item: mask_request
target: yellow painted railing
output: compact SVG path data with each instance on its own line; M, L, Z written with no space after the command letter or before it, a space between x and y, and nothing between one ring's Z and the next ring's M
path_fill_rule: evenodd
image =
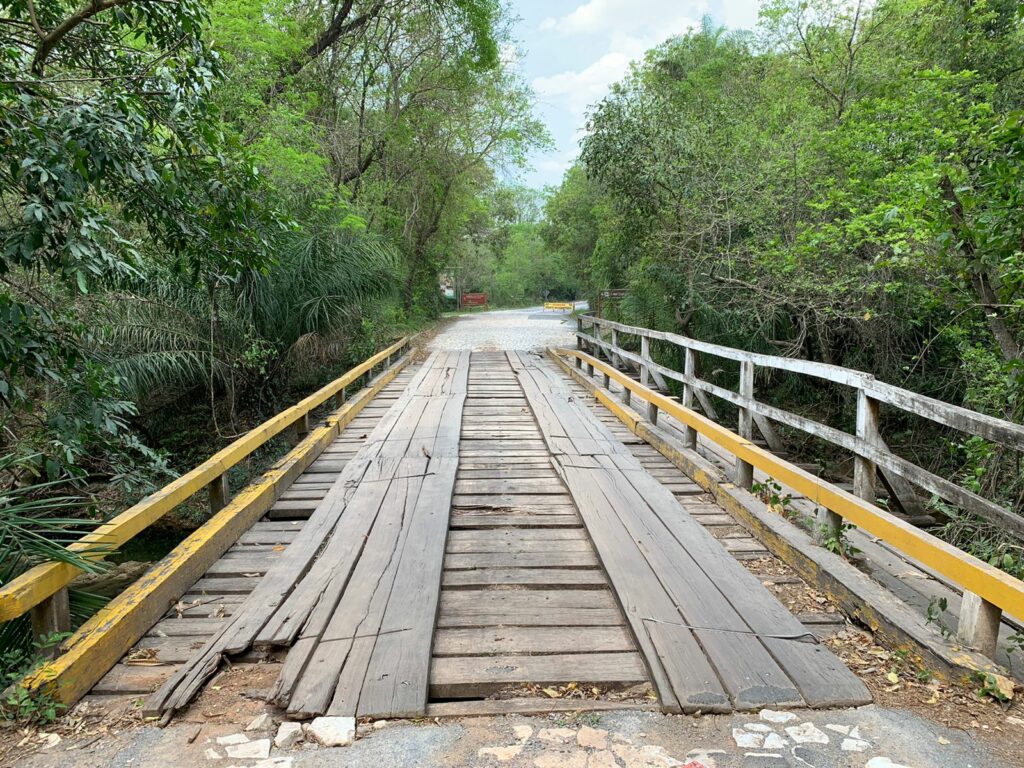
M403 338L291 407L269 419L194 468L72 544L69 549L100 559L125 543L171 510L205 488L210 488L215 511L226 504L224 489L225 473L274 437L293 426L302 434L308 433L308 415L333 397L343 398L344 389L381 364L389 365L391 358L409 346L409 338ZM44 602L68 585L80 570L65 563L50 562L35 566L0 588L0 621L7 621L22 615Z
M627 402L634 397L647 403L649 407L665 413L743 461L805 497L815 504L829 510L946 577L987 604L1019 617L1024 615L1024 582L966 553L869 502L811 474L751 442L714 421L639 383L612 366L580 350L560 349L553 351L559 356L576 358L578 364L602 373L606 384L612 379L630 393ZM599 388L596 396L610 408L620 412L621 405ZM994 619L998 627L998 610Z

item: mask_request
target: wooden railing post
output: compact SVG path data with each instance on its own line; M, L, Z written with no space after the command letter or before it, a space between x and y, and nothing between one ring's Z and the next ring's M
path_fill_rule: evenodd
M30 617L33 635L37 642L42 643L56 633L65 633L71 630L71 622L68 590L66 586L62 588L30 609ZM44 646L41 653L48 658L55 658L59 653L59 643Z
M961 606L957 634L958 639L964 644L993 659L996 653L998 637L1001 621L1001 609L972 592L964 589Z
M592 334L595 339L600 339L600 325L596 319L592 322ZM597 355L597 349L596 344L590 344L587 351L591 356L596 357ZM594 368L592 364L587 363L586 366L588 376L593 377L594 373Z
M651 360L650 353L650 341L648 336L641 336L641 355L642 361L640 371L640 383L645 387L649 385L650 372L648 367L647 362Z
M228 479L228 473L224 472L208 485L209 505L212 513L216 513L225 507L230 499L230 495Z
M856 423L856 436L873 448L880 448L879 417L879 406L878 401L868 396L863 389L858 389ZM877 501L875 492L876 474L876 466L874 462L856 453L854 459L854 478L853 485L855 495L873 504Z
M749 361L741 361L740 366L740 372L738 392L741 397L748 399L753 399L754 389L754 364ZM750 490L753 484L753 465L737 457L735 468L735 481L737 486ZM748 441L752 439L752 411L746 407L739 407L737 434Z
M658 417L659 410L656 405L652 402L648 402L647 407L647 417L652 425L656 425Z
M578 350L583 350L583 341L580 335L583 333L583 317L578 315L577 320L577 329L576 346ZM576 359L579 365L579 358Z
M335 408L341 408L347 400L347 387L342 387L340 391L335 395Z
M695 357L695 353L693 349L686 347L685 352L684 373L689 377L695 377L696 364ZM684 447L691 450L695 450L697 443L697 432L690 425L684 425L683 434L683 439ZM692 385L684 382L681 403L686 409L692 409L694 397L694 389Z
M308 411L297 419L287 430L287 439L292 446L297 445L310 431Z

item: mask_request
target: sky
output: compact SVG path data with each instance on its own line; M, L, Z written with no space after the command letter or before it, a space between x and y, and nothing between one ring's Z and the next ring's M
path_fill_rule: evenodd
M546 124L556 145L553 150L536 154L531 158L533 169L525 173L520 182L535 188L557 184L578 153L587 107L606 95L611 85L627 73L630 62L642 58L644 52L671 36L699 26L703 16L708 15L718 24L734 29L751 29L756 24L758 0L511 0L512 11L520 17L513 34L519 42L519 52L514 64L536 93L538 115Z

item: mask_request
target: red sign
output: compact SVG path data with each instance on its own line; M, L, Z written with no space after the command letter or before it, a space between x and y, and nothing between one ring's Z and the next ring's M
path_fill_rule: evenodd
M487 306L487 293L462 293L461 298L461 307L478 306Z

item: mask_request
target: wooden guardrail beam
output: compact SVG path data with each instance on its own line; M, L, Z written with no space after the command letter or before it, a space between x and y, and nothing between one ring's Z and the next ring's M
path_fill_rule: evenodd
M589 369L598 371L630 391L632 400L638 399L663 412L720 446L734 456L806 497L811 502L827 509L943 575L972 595L964 604L965 613L961 619L963 639L990 655L993 647L981 647L991 643L993 622L998 628L1000 609L1016 616L1024 616L1024 582L966 553L865 500L809 473L691 409L642 385L613 367L582 351L573 349L554 350L558 355L575 358Z
M1024 426L1004 421L881 383L869 375L835 366L787 358L778 358L705 343L672 334L662 333L583 316L580 320L580 328L588 321L597 328L606 325L624 332L642 332L640 354L616 347L614 355L638 365L644 383L646 372L684 384L684 397L692 393L698 399L709 394L735 405L744 419L749 412L763 433L759 419L769 419L809 434L855 454L855 487L865 494L872 489L862 478L869 465L886 473L888 484L902 491L897 500L906 502L911 485L915 485L1024 539L1024 518L1000 505L892 453L878 434L877 406L884 402L908 411L918 402L921 411L910 410L924 418L974 434L993 435L1001 444L1013 447L1024 443ZM695 375L692 360L698 349L740 362L741 368L759 365L815 376L852 387L858 392L858 424L862 426L855 435L754 399L751 386L736 392L701 379ZM684 346L687 357L687 372L681 373L653 361L649 349L649 339L662 338ZM578 344L613 354L612 345L596 334L588 334L577 331ZM875 412L869 429L861 409L869 407ZM702 407L713 420L718 418L702 398ZM969 432L974 426L983 427L982 432ZM823 524L829 528L830 520L826 514Z
M272 438L307 418L310 412L333 397L381 363L408 345L410 339L404 338L360 364L329 384L263 423L215 454L198 466L147 497L70 545L69 549L99 560L121 546L162 516L203 489L211 486L211 499L215 505L223 491L212 488L213 484L221 482L226 472ZM0 587L0 623L22 615L62 589L78 575L79 569L65 563L52 562L37 565Z
M954 429L970 433L1024 452L1024 426L986 415L879 381L870 374L839 366L800 359L757 353L705 342L676 334L627 325L586 315L579 318L581 330L590 324L615 329L620 332L645 338L665 341L681 347L739 362L747 361L757 366L806 375L864 390L878 401Z

